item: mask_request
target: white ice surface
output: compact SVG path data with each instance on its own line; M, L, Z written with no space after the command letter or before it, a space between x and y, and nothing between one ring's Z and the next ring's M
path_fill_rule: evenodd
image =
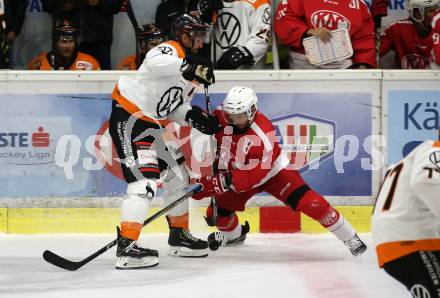
M329 234L310 235L298 234L250 234L245 244L238 247L225 247L203 259L190 259L171 257L167 255L167 234L152 234L142 235L140 244L160 251L160 265L151 269L123 271L114 269L115 249L108 251L75 272L65 271L45 262L41 257L43 250L48 249L66 258L77 261L86 257L112 240L116 235L45 235L29 236L0 234L0 298L28 297L45 298L59 297L64 298L110 298L163 297L216 298L250 297L254 298L289 297L295 298L384 297L390 298L411 297L405 288L378 268L370 234L361 235L369 247L367 253L359 258L351 257L347 249L336 238Z

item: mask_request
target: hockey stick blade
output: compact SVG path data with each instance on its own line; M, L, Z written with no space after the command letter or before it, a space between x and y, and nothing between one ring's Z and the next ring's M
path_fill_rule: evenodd
M54 253L48 250L43 251L43 259L49 263L66 270L73 271L77 270L78 269L83 265L82 262L75 262L65 259Z
M43 253L43 259L49 263L60 268L71 271L75 271L91 261L117 244L117 238L111 242L94 253L86 258L80 261L71 261L64 258L46 249ZM202 185L197 184L192 186L187 193L180 198L171 203L167 206L157 212L144 221L143 226L148 224L170 210L196 193L202 190Z
M49 263L66 270L75 271L83 266L103 253L108 250L112 247L118 243L116 239L111 242L85 259L81 261L76 261L78 262L68 260L46 249L43 253L43 259Z

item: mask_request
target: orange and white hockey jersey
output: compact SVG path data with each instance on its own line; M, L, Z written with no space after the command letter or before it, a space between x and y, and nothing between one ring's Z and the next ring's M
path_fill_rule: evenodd
M223 1L224 8L220 10L216 20L216 24L214 32L215 36L215 47L213 51L213 60L217 61L227 49L233 46L245 46L251 52L254 57L255 63L255 68L263 68L265 55L268 49L268 44L271 31L271 8L269 4L269 0L237 0L230 2Z
M112 97L127 111L147 121L166 125L168 120L183 123L187 111L191 109L190 102L195 93L195 89L197 85L183 78L180 70L185 54L183 47L177 41L167 41L152 49L147 53L146 57L133 78L126 76L121 76L113 92Z
M426 141L415 149L405 158L397 164L390 167L385 177L377 199L372 219L372 233L380 268L386 263L417 251L428 250L440 250L440 141Z

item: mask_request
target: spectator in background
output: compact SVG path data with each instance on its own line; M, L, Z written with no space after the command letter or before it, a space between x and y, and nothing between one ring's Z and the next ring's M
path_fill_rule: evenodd
M27 2L26 0L0 0L0 8L2 8L0 11L0 68L13 68L13 51L12 46L14 41L19 34L23 25L24 21Z
M371 1L370 12L374 22L375 28L375 30L380 30L381 26L382 18L387 16L388 14L388 8L390 0L373 0Z
M202 20L208 23L214 22L212 59L215 64L217 69L261 69L265 67L265 56L269 46L269 38L271 31L271 8L269 4L269 0L254 1L240 0L235 1L231 0L200 0L199 6Z
M363 0L318 1L297 0L283 0L278 6L274 22L275 32L280 41L291 48L289 60L290 68L297 69L336 68L376 68L376 53L373 21L369 12L369 8ZM331 30L346 28L348 31L354 54L349 58L333 62L320 66L316 66L311 64L305 55L305 51L302 42L305 37L314 36L318 36L324 42L329 41L331 37Z
M96 58L99 62L102 70L107 70L111 69L111 47L113 36L113 15L118 13L122 7L123 0L42 0L43 7L44 11L54 14L54 18L61 16L72 21L80 26L79 39L79 50Z
M69 21L60 21L56 26L54 36L54 49L47 53L42 53L30 61L28 65L28 70L99 70L100 66L97 60L91 56L78 51L77 46L78 29L73 27Z
M187 14L194 17L201 17L201 11L200 6L203 6L205 2L208 4L208 7L204 7L210 10L212 3L217 3L222 1L218 0L208 0L204 2L201 0L166 0L161 3L157 8L156 15L156 24L160 30L161 30L167 35L168 39L173 39L172 33L173 31L172 25L175 19L183 14ZM210 42L208 36L203 42L203 47L192 55L199 57L204 60L210 59L211 48L209 42ZM206 21L206 19L201 18L203 22L207 23L211 23L211 21Z
M438 11L438 6L439 0L410 0L406 3L409 14L409 18L395 22L388 27L381 38L380 49L380 55L381 57L392 51L396 52L395 59L395 68L404 69L426 69L430 68L431 52L433 43L431 22L434 14Z
M138 53L129 56L123 59L118 65L117 70L137 70L142 63L148 51L162 43L166 41L166 37L161 30L157 28L155 24L145 24L140 31L138 39Z
M176 17L186 13L193 16L198 15L198 7L197 7L199 0L166 0L159 4L156 11L155 22L158 28L162 30L164 34L168 36L168 39L171 39L172 25L173 22Z
M432 59L431 68L434 69L440 69L440 11L438 11L433 17L431 27L433 28L432 31L433 48L432 51Z

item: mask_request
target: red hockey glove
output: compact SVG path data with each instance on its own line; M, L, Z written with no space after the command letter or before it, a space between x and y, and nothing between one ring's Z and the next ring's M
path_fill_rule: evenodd
M196 180L196 183L201 184L203 187L201 191L192 196L194 200L200 200L206 197L214 197L220 195L229 190L230 186L232 182L230 173L226 172L221 172L213 176L206 176Z

